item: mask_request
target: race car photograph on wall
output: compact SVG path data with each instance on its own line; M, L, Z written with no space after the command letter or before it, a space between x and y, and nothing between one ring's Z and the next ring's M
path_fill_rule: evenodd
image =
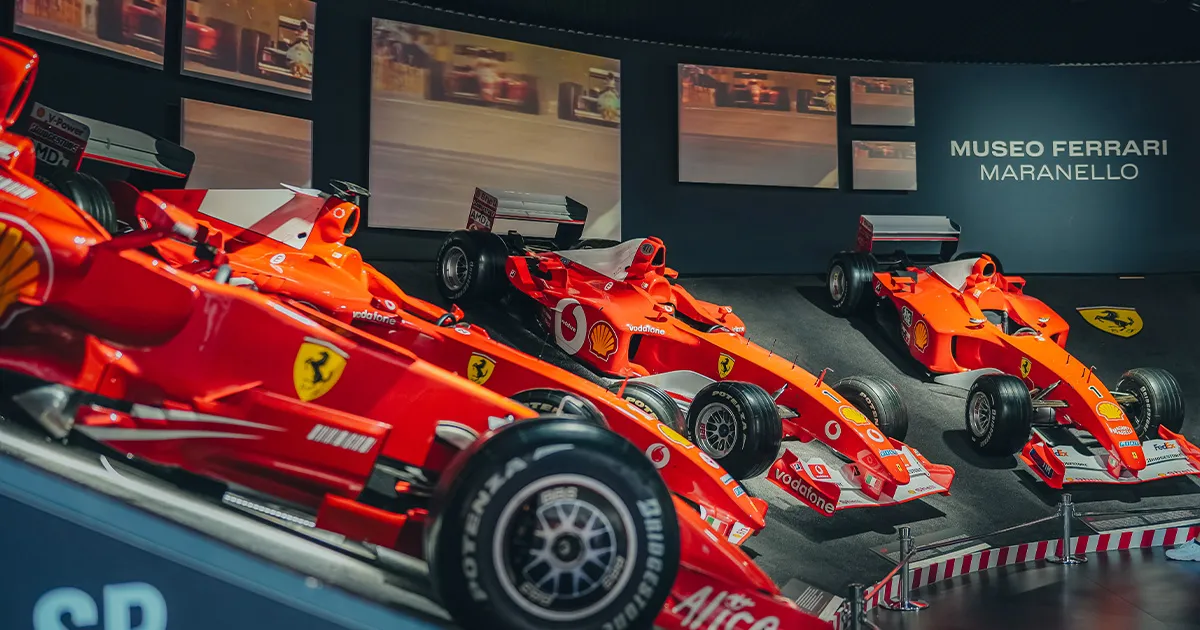
M0 39L0 109L6 113L0 138L9 149L0 162L0 276L4 290L0 297L0 396L5 417L62 442L56 448L96 449L165 475L169 470L242 487L308 511L314 526L425 559L436 596L450 608L464 630L504 627L601 630L610 627L689 628L712 615L732 627L828 629L832 624L801 610L736 546L717 536L690 505L670 494L650 459L618 434L570 413L543 414L420 359L414 353L312 310L299 310L270 295L232 284L228 253L183 211L150 193L116 185L119 200L105 197L97 179L71 172L53 189L33 176L37 167L31 140L8 132L26 102L37 66L36 54L17 43ZM143 248L168 240L190 244L195 262L216 268L211 277L167 264ZM132 202L138 228L111 231L113 206ZM84 189L91 212L72 201Z
M765 526L766 502L750 497L711 459L677 433L682 415L666 393L648 384L631 384L618 394L491 339L486 330L463 321L462 311L450 312L404 293L394 282L363 261L360 253L344 244L359 228L361 199L370 195L364 188L346 182L332 181L333 195L293 187L274 190L207 190L168 188L164 185L183 186L187 180L186 168L155 163L160 154L187 155L188 149L135 131L77 116L90 129L91 139L84 153L84 168L119 161L143 175L173 171L179 176L173 180L155 177L153 195L171 204L171 211L184 213L179 219L200 225L205 241L224 251L232 285L279 297L301 313L312 309L414 352L424 360L540 411L569 409L627 437L651 459L669 485L698 508L715 531L738 545ZM218 269L209 261L197 261L190 241L163 239L150 246L161 259L181 269L212 277ZM132 183L109 179L105 191L113 200L114 213L124 225L139 226L145 222L134 213L136 192ZM128 147L155 147L136 153Z
M497 107L535 115L541 112L537 78L531 75L514 73L506 69L506 64L514 58L511 53L477 46L455 45L453 51L453 60L450 64L434 61L430 66L427 99L434 101L451 101Z
M1184 475L1200 475L1200 449L1180 434L1185 418L1184 399L1178 382L1167 370L1151 367L1128 369L1110 390L1093 373L1094 368L1066 351L1069 323L1042 301L1025 293L1024 278L1005 274L998 258L986 253L956 253L961 228L945 216L861 216L855 250L836 254L829 266L827 287L834 309L843 315L871 312L886 334L927 370L935 382L966 391L965 424L973 446L983 455L1014 456L1038 479L1057 489L1073 483L1131 484Z
M677 274L665 265L666 248L658 238L634 239L618 243L579 238L587 209L563 196L476 190L467 229L450 234L442 245L437 262L438 287L445 299L471 307L506 297L513 312L524 313L524 323L605 382L616 384L649 384L666 391L685 412L681 433L741 481L764 474L791 496L827 516L841 509L889 505L947 492L955 474L951 467L932 463L902 441L907 431L907 409L891 382L870 376L847 377L830 384L786 359L746 339L744 323L730 308L698 300L675 281ZM500 219L558 223L554 238L491 233L491 226ZM779 452L783 439L790 441L787 450Z
M564 82L559 85L558 108L558 115L560 119L595 123L610 126L620 126L620 73L597 68L590 68L588 75L588 82L586 86L578 83Z

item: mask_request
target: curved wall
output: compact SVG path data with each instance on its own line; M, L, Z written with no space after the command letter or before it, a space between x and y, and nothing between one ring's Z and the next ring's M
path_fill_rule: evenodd
M176 138L179 98L198 98L314 119L314 184L334 178L367 182L372 18L377 17L475 33L620 59L622 76L621 166L622 236L659 235L669 244L671 265L686 273L804 273L822 271L831 253L851 245L859 214L945 214L963 226L963 249L994 251L1012 271L1027 273L1132 273L1200 270L1200 257L1189 256L1200 233L1200 221L1192 207L1200 191L1194 106L1200 70L1193 64L1099 67L909 64L801 59L665 46L574 34L421 9L383 0L326 0L317 4L324 45L316 60L316 84L312 103L280 98L118 63L32 41L46 59L36 97L52 107L141 126L147 131ZM915 127L852 127L845 98L838 116L840 187L832 190L678 183L678 84L679 63L837 75L839 94L849 94L851 75L912 77L916 85ZM853 140L916 141L918 189L904 192L854 191L851 177ZM370 259L419 259L432 257L441 233L364 229L354 240ZM1122 143L1166 140L1166 156L1088 156L1085 143L1073 157L1068 143L1053 157L1054 142L1089 141ZM966 141L1039 141L1045 150L1040 157L953 156L952 143ZM137 92L118 88L135 81L142 87ZM1078 179L1105 176L1110 168L1117 180ZM1002 177L1009 165L1016 180Z

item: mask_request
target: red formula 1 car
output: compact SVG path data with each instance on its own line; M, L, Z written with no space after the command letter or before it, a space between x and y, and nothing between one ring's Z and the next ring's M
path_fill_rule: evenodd
M360 252L345 245L359 225L359 197L370 193L347 182L333 182L335 195L295 188L272 190L184 190L163 185L183 186L193 158L185 148L135 131L81 117L73 117L92 131L83 163L107 179L104 190L74 194L83 208L97 207L96 198L112 204L112 212L96 211L96 217L117 216L116 224L147 225L146 218L134 215L139 193L131 182L147 185L146 176L176 173L176 178L158 177L149 184L156 196L184 213L179 219L202 226L205 241L222 250L232 273L229 283L279 297L301 313L311 309L406 348L431 363L537 409L562 411L587 416L627 437L651 459L671 488L699 508L715 530L737 545L765 526L766 502L749 496L714 462L675 431L680 413L668 394L650 385L639 383L625 387L621 397L592 382L492 340L484 329L462 321L462 312L452 313L403 292L394 282L363 261ZM212 277L217 268L213 260L196 260L193 244L181 239L165 239L152 246L159 257L177 267ZM120 163L137 172L118 181L101 168Z
M719 107L733 107L767 109L783 111L789 111L791 107L790 95L787 88L780 86L767 86L769 75L765 73L734 71L735 84L722 83L717 84L714 99L715 105Z
M468 230L452 233L442 245L437 264L439 287L445 298L470 303L487 302L513 288L527 305L532 300L531 324L540 327L562 350L597 373L618 383L650 383L668 392L687 413L681 431L738 479L750 478L769 470L769 479L802 502L828 516L840 509L894 504L948 491L955 472L946 466L932 464L901 441L907 430L907 412L892 384L872 377L850 377L832 385L744 337L744 323L728 308L697 300L673 279L678 275L665 266L665 246L657 238L633 239L616 245L580 239L587 209L569 198L477 190ZM497 219L548 221L560 224L554 238L530 238L511 232L504 237L489 230ZM799 442L780 456L781 438Z
M38 62L32 50L0 39L0 208L0 395L5 413L63 437L128 455L132 459L238 484L313 511L316 526L426 558L436 590L466 629L529 628L596 630L619 627L691 628L710 618L738 630L830 628L786 598L739 549L718 537L684 501L672 498L650 461L621 436L570 416L537 417L529 408L424 362L406 350L316 312L303 313L268 296L231 285L223 251L202 240L193 240L195 258L213 260L219 267L212 279L165 264L142 249L168 238L201 236L198 227L175 219L181 212L147 192L136 201L144 229L114 236L80 208L33 177L35 152L29 139L7 132L27 99Z
M518 74L505 71L504 65L512 59L511 53L473 46L455 45L454 50L454 63L448 67L444 62L434 62L430 69L427 99L437 101L450 101L490 106L532 114L539 114L541 110L537 78L531 75Z
M828 288L835 310L847 314L874 308L878 322L941 383L967 390L966 427L977 450L990 455L1020 454L1020 461L1038 478L1058 489L1067 483L1134 483L1174 476L1200 474L1200 449L1178 434L1184 421L1183 397L1174 376L1156 367L1128 370L1110 391L1085 364L1065 350L1069 324L1041 301L1024 293L1025 279L1003 274L998 259L987 254L963 254L954 259L960 228L944 217L866 216L861 218L856 251L837 254L829 267ZM888 251L897 242L907 243L908 251Z

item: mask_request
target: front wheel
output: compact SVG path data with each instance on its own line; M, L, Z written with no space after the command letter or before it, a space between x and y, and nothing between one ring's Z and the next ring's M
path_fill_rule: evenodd
M1033 416L1032 401L1028 390L1023 381L1015 376L1006 374L987 374L976 379L969 390L965 414L966 427L975 448L983 454L997 456L1013 455L1022 449L1030 434Z
M424 548L437 594L465 630L517 629L522 630L598 630L609 627L649 628L669 594L679 564L679 525L670 493L649 460L624 438L595 426L561 418L520 421L503 428L465 450L441 477L431 507Z
M1172 374L1162 368L1135 368L1124 373L1116 387L1118 391L1131 393L1137 402L1125 404L1125 410L1133 425L1140 440L1156 439L1158 435L1158 427L1162 426L1173 432L1181 432L1184 421L1185 409L1181 388Z
M782 424L773 397L760 387L749 383L733 381L720 381L708 385L701 389L690 405L686 420L687 438L716 461L736 479L741 480L752 478L765 472L778 456L782 438Z
M615 382L608 388L645 413L674 430L681 433L686 433L684 414L673 398L660 388L642 382Z
M906 437L909 425L907 409L895 386L883 379L872 376L855 376L843 379L834 385L833 389L847 400L860 413L877 426L885 437L902 442Z

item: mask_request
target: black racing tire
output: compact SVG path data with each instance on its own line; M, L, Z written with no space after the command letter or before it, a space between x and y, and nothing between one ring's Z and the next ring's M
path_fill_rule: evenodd
M782 438L782 424L774 399L763 388L750 383L735 381L717 381L701 389L693 400L686 416L686 437L717 462L738 481L755 477L765 472L778 457Z
M861 252L842 252L835 255L830 262L826 278L826 287L834 310L841 315L849 315L861 312L874 302L873 280L874 276L874 263L869 255Z
M445 299L466 305L483 303L498 297L506 285L505 267L508 251L502 239L491 232L460 230L449 234L438 252L435 273L439 292Z
M537 115L541 113L541 104L537 81L536 77L525 77L527 83L525 99L522 103L519 109L522 113Z
M434 591L464 630L599 630L610 627L649 628L670 592L680 563L679 526L672 497L652 463L628 441L614 433L568 418L522 420L504 427L465 449L442 475L432 498L424 545ZM591 580L575 593L545 593L545 562L534 559L538 550L564 558L594 551L584 576ZM589 549L589 544L614 546L616 551L603 554ZM566 592L576 584L563 579L556 584ZM571 528L559 514L576 514ZM566 527L541 532L547 522Z
M966 428L974 447L983 454L994 456L1008 456L1019 452L1029 438L1034 414L1029 390L1019 377L1006 374L986 374L976 379L968 392L965 411Z
M812 90L802 89L798 89L796 93L796 111L799 113L805 113L809 112L809 105L812 94Z
M54 189L93 218L111 234L116 234L118 229L115 205L106 187L98 180L90 175L72 170L60 168L50 174L49 183Z
M901 442L905 439L909 426L908 410L898 391L892 383L879 377L866 375L848 377L837 382L832 389L843 397L877 427L888 438Z
M583 90L583 86L577 83L569 82L559 83L558 110L558 119L572 121L577 119L575 108L579 96Z
M1173 375L1162 368L1134 368L1123 374L1115 390L1135 395L1136 403L1125 404L1125 412L1133 425L1139 440L1158 439L1158 427L1162 426L1173 432L1181 432L1184 423L1185 413L1185 404L1181 388Z
M995 272L1001 275L1004 275L1004 268L999 258L995 255L989 252L983 251L973 251L969 252L962 252L955 255L953 260L957 261L966 259L977 258L983 255L989 256L995 265Z
M609 386L609 390L618 395L644 412L652 415L655 419L682 434L686 434L685 419L684 414L677 403L663 390L647 383L618 381Z
M732 106L732 98L729 83L718 82L715 88L714 95L714 105L717 107L725 107Z
M568 248L572 250L599 249L613 247L620 244L620 241L608 239L601 239L589 238L587 239L583 239Z
M562 390L546 388L540 388L522 391L509 398L541 414L550 415L564 415L573 417L591 424L607 428L607 423L603 415L593 403L581 397Z
M785 88L778 88L777 94L776 109L780 111L790 111L791 105L790 92Z

